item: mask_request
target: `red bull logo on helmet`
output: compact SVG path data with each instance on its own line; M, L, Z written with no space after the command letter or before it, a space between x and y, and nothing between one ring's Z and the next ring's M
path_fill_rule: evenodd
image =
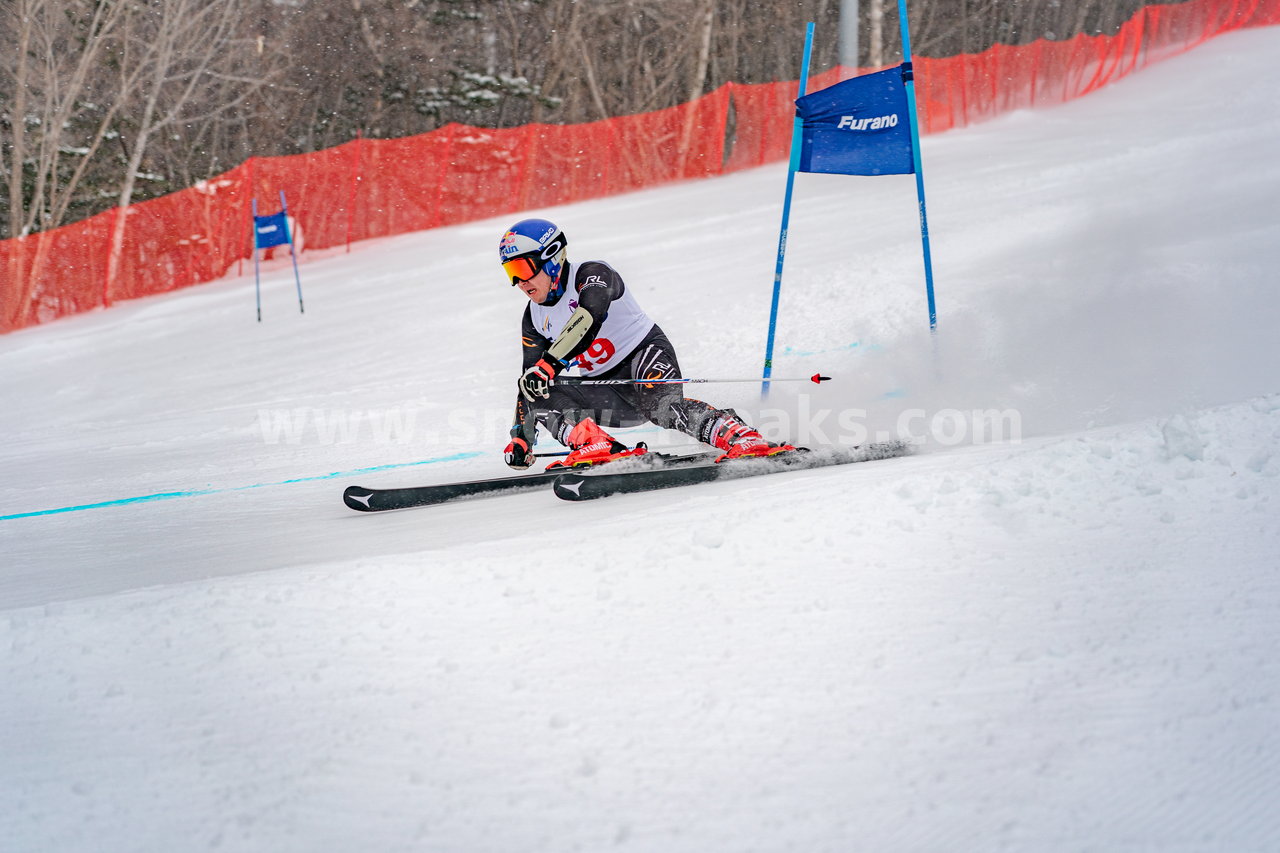
M522 235L509 230L504 235L500 243L500 257L505 260L516 255L524 253L527 249L520 247L519 242Z

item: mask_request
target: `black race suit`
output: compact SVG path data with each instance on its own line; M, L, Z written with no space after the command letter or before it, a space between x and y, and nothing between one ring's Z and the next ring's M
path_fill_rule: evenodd
M603 427L629 427L651 422L665 428L677 430L707 443L721 419L735 414L685 396L683 384L580 386L552 383L549 398L530 403L518 395L512 435L524 438L532 446L537 423L542 423L551 435L566 445L568 434L579 421L590 417ZM593 322L583 341L570 352L566 361L585 352L596 337L612 302L621 297L626 286L620 275L605 263L586 263L574 269L576 279L559 298L567 298L570 291L579 298L579 305L591 314ZM674 347L656 323L649 332L619 363L604 373L592 375L590 379L643 379L682 378ZM526 306L522 326L524 371L538 362L553 341L538 331ZM603 278L607 286L578 289L588 277Z

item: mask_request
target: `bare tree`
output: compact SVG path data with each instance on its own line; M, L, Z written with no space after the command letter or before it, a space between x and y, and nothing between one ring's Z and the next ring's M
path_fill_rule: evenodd
M238 0L135 0L122 24L122 65L137 70L135 113L137 117L117 199L120 212L114 223L107 273L108 293L118 274L127 218L123 212L131 204L141 165L154 135L180 122L206 120L239 106L265 80L242 72L252 48L245 40L237 39L236 24L240 16Z
M879 68L885 64L884 7L884 0L867 0L869 25L868 30L868 44L869 50L868 63L871 68Z
M3 34L4 41L12 40L16 48L3 68L7 84L8 120L0 125L4 145L0 145L0 166L8 181L7 233L13 237L61 225L87 171L108 133L122 101L116 101L96 111L86 109L112 35L121 21L126 3L116 0L92 3L81 0L17 0L13 16L5 15L3 24L16 29Z

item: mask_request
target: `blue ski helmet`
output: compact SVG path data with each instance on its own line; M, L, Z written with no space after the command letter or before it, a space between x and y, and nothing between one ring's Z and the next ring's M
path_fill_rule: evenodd
M518 282L531 278L539 272L545 270L555 284L555 290L559 290L560 279L567 257L567 239L562 231L553 223L544 219L531 218L520 221L507 230L500 241L499 258L508 281L514 286Z

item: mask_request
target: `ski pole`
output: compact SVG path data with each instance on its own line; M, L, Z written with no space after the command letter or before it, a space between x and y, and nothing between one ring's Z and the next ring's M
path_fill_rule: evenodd
M581 386L602 385L627 385L640 384L644 385L665 384L733 383L738 382L761 382L763 377L739 378L673 378L651 379L604 379L600 380L574 377L558 377L553 381L557 384ZM789 377L785 378L769 377L768 382L813 382L817 384L831 379L831 377L818 374L808 377Z

